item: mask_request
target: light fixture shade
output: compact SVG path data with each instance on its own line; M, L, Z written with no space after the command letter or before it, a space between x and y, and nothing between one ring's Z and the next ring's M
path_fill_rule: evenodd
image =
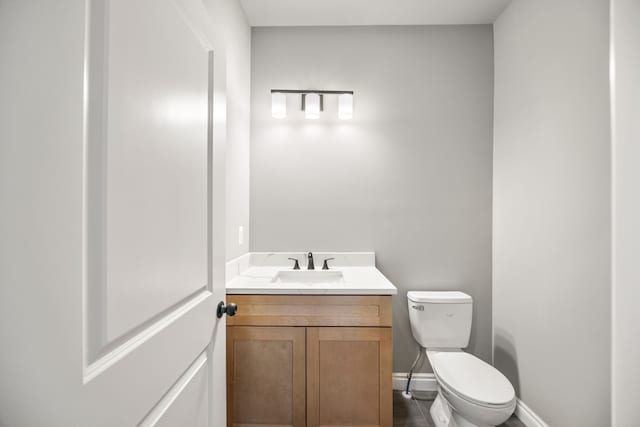
M278 119L282 119L286 118L286 94L284 93L272 92L272 117Z
M353 94L340 94L338 98L338 115L339 119L344 120L348 120L352 119L353 115Z
M316 93L308 93L305 97L305 117L308 119L318 119L320 114L320 95Z

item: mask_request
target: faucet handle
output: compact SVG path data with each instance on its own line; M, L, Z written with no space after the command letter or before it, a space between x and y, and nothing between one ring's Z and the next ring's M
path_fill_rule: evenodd
M294 258L288 258L288 260L290 260L294 261L293 271L294 270L300 270L299 262L298 259Z
M336 259L332 257L330 258L324 259L323 264L322 270L329 270L328 261Z

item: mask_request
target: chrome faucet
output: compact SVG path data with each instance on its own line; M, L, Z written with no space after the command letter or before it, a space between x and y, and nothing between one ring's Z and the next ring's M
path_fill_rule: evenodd
M312 252L308 252L307 255L308 260L307 269L310 270L314 270L315 268L314 264L314 260Z

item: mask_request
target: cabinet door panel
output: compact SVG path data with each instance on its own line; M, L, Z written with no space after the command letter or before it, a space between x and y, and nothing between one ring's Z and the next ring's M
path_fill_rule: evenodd
M292 327L228 327L227 332L228 427L247 427L251 426L272 427L305 427L305 329Z
M392 423L391 348L391 328L334 328L325 327L321 328L307 328L307 427L344 426L390 427Z

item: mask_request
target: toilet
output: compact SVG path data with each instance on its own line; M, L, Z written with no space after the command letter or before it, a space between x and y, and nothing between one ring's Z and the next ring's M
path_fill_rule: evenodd
M491 365L462 350L469 344L472 321L472 297L462 292L423 292L413 291L407 293L410 322L413 335L417 342L426 350L426 354L435 374L438 386L438 394L431 408L430 412L436 427L493 427L503 423L512 415L516 406L516 400L514 388L506 377Z

